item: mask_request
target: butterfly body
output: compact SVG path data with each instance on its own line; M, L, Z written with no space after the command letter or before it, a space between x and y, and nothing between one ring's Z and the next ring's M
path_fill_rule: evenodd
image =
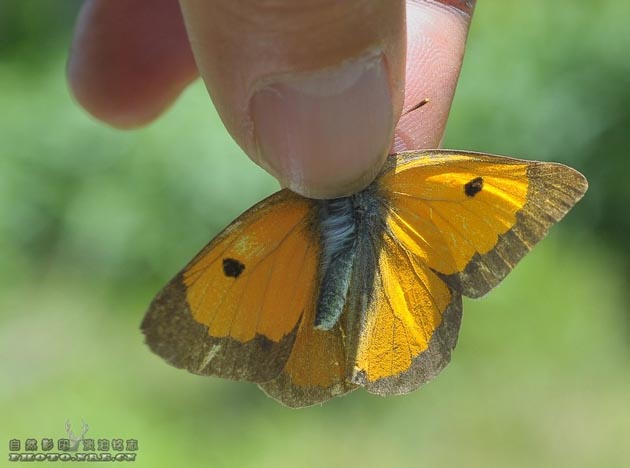
M376 186L372 185L356 195L332 200L323 200L319 202L318 219L315 229L318 233L322 259L320 269L322 280L319 286L315 327L322 330L330 330L337 322L343 310L352 278L356 274L367 269L373 269L376 265L362 265L372 257L362 247L369 241L368 232L377 238L384 227L382 208L379 204ZM359 248L364 254L357 255Z
M434 377L446 366L457 341L462 314L462 296L479 297L498 284L514 266L583 195L588 185L581 173L560 164L532 162L474 153L433 150L392 155L378 177L367 189L350 197L326 201L310 200L283 189L246 212L207 245L154 299L142 325L149 347L172 364L195 373L256 382L268 394L289 406L299 407L317 403L360 387L380 395L408 393Z

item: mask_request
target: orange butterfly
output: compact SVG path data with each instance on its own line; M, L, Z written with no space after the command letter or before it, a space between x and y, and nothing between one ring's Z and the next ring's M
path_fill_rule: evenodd
M561 164L534 162L467 152L433 150L398 153L390 157L377 179L367 188L354 196L325 201L308 199L283 189L249 209L214 239L155 297L141 325L150 348L170 363L194 373L255 382L270 396L293 408L318 403L360 387L381 395L408 393L436 376L447 364L457 340L462 313L461 296L480 297L496 286L528 251L586 193L587 181L579 172Z

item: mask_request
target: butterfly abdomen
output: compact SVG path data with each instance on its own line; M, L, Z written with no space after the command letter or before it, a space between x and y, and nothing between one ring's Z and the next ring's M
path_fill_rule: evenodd
M356 239L356 235L357 227L353 197L345 197L331 200L322 200L320 203L319 213L320 223L320 236L322 246L321 255L321 268L325 271L336 257L352 248Z
M319 207L321 254L321 261L320 270L322 274L318 297L316 317L314 326L319 329L328 330L335 325L343 309L350 281L356 250L357 222L353 200L353 196L330 200L322 200Z
M318 297L315 327L324 330L329 330L336 324L343 311L347 296L360 243L364 240L366 232L375 229L374 220L377 216L377 204L374 193L374 186L352 196L331 200L322 200L319 208L321 253L321 261L320 270L322 274ZM366 272L360 272L364 277Z

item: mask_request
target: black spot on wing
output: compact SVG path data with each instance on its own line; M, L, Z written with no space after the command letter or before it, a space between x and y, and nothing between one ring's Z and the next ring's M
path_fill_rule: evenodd
M224 258L223 261L223 268L224 274L228 277L238 278L245 268L244 264L237 260L232 258Z
M464 189L465 194L469 197L473 197L482 190L483 186L483 181L482 177L478 177L474 179L465 184Z

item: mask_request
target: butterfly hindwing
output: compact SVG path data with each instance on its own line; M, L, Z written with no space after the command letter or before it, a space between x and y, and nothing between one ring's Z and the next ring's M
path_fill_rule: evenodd
M306 310L295 340L291 354L285 366L279 376L273 380L259 385L268 395L290 407L302 407L320 403L353 390L357 387L348 380L345 334L340 321L330 330L323 331L315 328L315 299Z
M374 249L373 282L369 298L365 303L357 340L352 381L365 387L369 392L383 395L408 393L435 377L450 361L451 352L456 345L461 319L462 306L460 294L454 291L437 275L408 251L385 229L381 238L372 240ZM369 271L368 267L359 271ZM358 291L353 288L352 295Z
M319 249L316 232L312 225L312 202L283 189L246 212L207 245L154 299L141 326L151 349L172 364L195 373L258 382L266 382L278 376L290 355L305 310L315 294Z

